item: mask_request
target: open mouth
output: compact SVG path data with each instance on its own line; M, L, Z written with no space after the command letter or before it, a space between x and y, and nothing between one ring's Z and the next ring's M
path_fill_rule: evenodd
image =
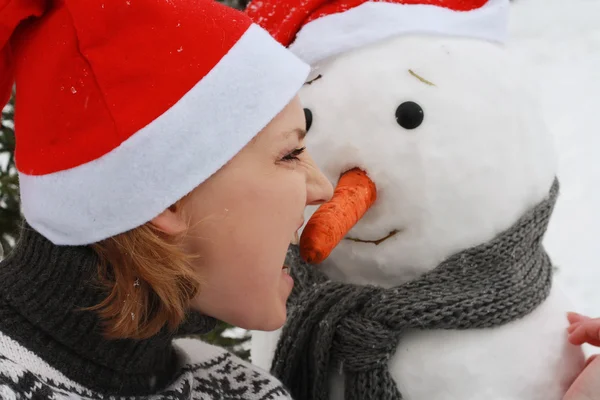
M386 240L394 236L400 232L399 230L393 230L386 236L382 238L375 240L364 240L356 238L348 237L344 238L347 240L363 243L369 243L373 244L378 245L382 243Z

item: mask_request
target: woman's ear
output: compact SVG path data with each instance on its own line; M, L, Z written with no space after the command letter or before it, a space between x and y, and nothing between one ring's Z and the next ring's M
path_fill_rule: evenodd
M163 211L163 212L151 220L150 223L158 230L169 235L175 235L180 234L186 231L188 227L186 221L182 212L177 208L181 207L181 204L176 204Z

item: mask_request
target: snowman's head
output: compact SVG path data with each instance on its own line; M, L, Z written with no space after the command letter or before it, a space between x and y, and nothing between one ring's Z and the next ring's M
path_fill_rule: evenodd
M301 91L301 99L313 118L307 137L307 146L315 160L334 185L342 172L354 167L363 168L377 185L377 201L324 262L323 269L334 279L356 283L372 283L389 286L408 281L433 268L451 254L489 240L512 224L527 210L547 195L556 172L553 141L544 125L536 100L535 86L523 66L516 63L503 47L485 41L429 36L401 36L349 52L316 66L313 76ZM393 233L398 232L378 244L373 243ZM308 219L315 208L307 210Z

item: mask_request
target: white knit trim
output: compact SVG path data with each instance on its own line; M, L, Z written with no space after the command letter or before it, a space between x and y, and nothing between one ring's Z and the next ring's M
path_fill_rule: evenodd
M20 366L25 370L29 371L34 374L45 379L66 384L80 391L86 391L91 393L92 391L73 381L68 378L60 372L52 367L45 361L35 354L11 338L0 332L0 354ZM7 373L18 371L10 371L0 368L0 372Z
M191 191L219 169L237 153L289 103L304 83L310 68L273 39L270 35L256 25L252 25L213 70L167 111L112 151L98 159L72 169L42 176L20 175L23 210L27 221L39 232L57 245L82 245L96 242L146 223Z
M227 353L227 351L221 347L208 343L196 338L178 338L173 340L173 345L180 350L180 354L186 359L184 361L186 365L193 365L213 359ZM241 364L272 379L272 380L277 381L277 379L269 375L269 372L238 357L232 354L232 358L239 364Z
M319 18L308 23L299 32L295 40L289 47L293 52L309 64L313 64L330 57L394 36L405 34L438 34L448 36L458 36L478 38L503 43L507 37L509 10L509 0L491 0L481 8L472 11L458 12L443 7L428 5L412 5L383 2L368 2L349 10Z
M93 391L70 379L50 365L36 354L24 347L16 341L0 331L0 354L26 370L44 379L62 383L81 391L93 392ZM220 347L206 343L198 339L182 338L173 340L173 345L180 351L180 355L184 357L187 366L209 361L226 353L226 351ZM267 372L234 356L233 357L237 362L265 375L270 376Z
M183 393L178 389L188 383L195 383L217 379L228 381L228 386L233 391L238 391L245 394L243 399L273 399L290 400L289 396L284 391L280 381L261 368L239 358L220 347L195 339L184 338L172 341L174 346L182 357L186 368L193 368L192 372L184 370L169 387L165 388L165 392L176 391L176 395L166 395L163 391L147 397L150 399L183 398ZM49 384L48 389L53 391L53 398L60 399L95 399L104 397L79 383L73 381L51 366L36 354L24 347L0 331L0 374L16 383L27 373L31 373L44 384ZM23 395L31 397L31 393L15 392L12 388L0 386L0 400L8 400L12 398L21 399ZM195 386L192 395L194 399L210 394L199 390ZM125 399L131 397L111 396L110 399ZM238 371L244 379L238 379L240 374L231 374L231 371ZM254 383L261 383L257 387ZM244 389L253 389L253 392Z

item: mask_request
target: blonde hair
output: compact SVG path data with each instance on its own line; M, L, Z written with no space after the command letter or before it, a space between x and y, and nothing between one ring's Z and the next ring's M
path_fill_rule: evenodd
M96 311L105 324L105 335L109 338L121 338L144 339L155 335L165 326L172 330L178 327L184 319L190 300L196 296L200 288L200 282L192 267L192 256L186 253L181 243L183 235L173 236L161 232L150 223L146 224L132 230L91 245L100 258L99 275L101 283L108 289L109 293L105 300L90 309Z

